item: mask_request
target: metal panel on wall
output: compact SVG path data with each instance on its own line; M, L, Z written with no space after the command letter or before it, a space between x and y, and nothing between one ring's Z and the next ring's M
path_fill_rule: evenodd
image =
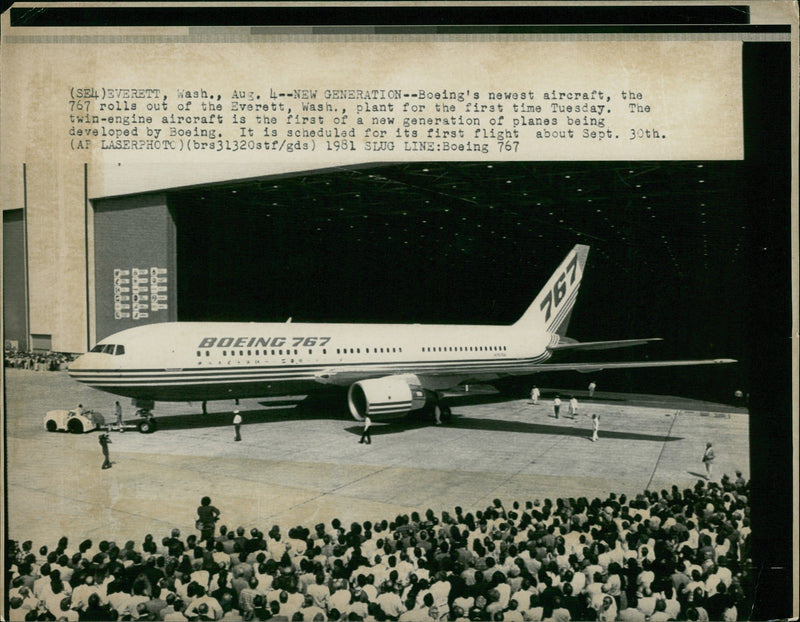
M175 225L164 194L148 194L120 198L100 199L94 201L96 341L116 332L144 324L177 320L175 280L176 276Z
M28 350L27 321L26 315L25 264L24 218L22 209L3 210L3 254L2 258L3 272L3 313L4 339L21 350Z

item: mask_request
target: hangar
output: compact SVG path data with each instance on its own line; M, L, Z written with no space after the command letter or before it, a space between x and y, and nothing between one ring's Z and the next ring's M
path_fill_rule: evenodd
M649 347L647 354L654 357L747 357L747 290L758 278L750 250L763 218L750 208L747 162L495 162L383 163L267 175L112 196L88 197L85 278L72 281L89 285L89 294L72 300L89 320L72 322L61 336L44 326L31 325L31 346L59 348L55 344L69 342L71 351L82 351L110 334L144 323L167 321L299 321L508 324L518 318L562 256L577 242L591 245L589 266L569 334L580 340L661 336L665 344ZM6 238L6 338L24 342L25 283L18 277L26 227L19 209L3 213ZM725 399L746 380L708 369L672 386L663 386L665 374L655 374L648 389ZM639 371L636 389L647 376Z

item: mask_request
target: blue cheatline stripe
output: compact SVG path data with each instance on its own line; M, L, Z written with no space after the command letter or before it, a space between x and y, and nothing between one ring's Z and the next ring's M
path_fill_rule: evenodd
M546 329L547 331L551 331L553 327L559 326L561 322L574 305L578 291L578 287L576 287L566 300L565 303L558 312L551 320Z
M78 381L99 386L123 386L172 385L179 386L191 384L210 385L221 383L272 382L303 380L316 380L318 372L329 369L337 367L350 374L371 373L391 375L405 373L472 374L523 371L550 357L546 352L536 357L523 359L503 360L475 359L467 361L391 363L379 368L374 364L351 364L286 366L266 367L252 370L219 368L210 370L189 370L182 372L166 372L138 370L133 377L127 376L127 372L91 370L77 371L71 374Z
M229 367L218 367L210 369L188 369L177 372L173 371L147 370L135 370L131 372L127 370L75 370L69 374L76 378L105 377L117 379L121 376L146 378L154 376L161 378L180 378L191 377L202 378L208 376L256 376L266 373L278 374L283 373L314 372L339 368L367 371L382 365L385 369L411 367L432 370L450 367L459 368L491 366L490 367L535 363L548 356L546 352L539 356L521 359L474 359L468 360L452 359L444 361L418 361L387 363L346 363L303 365L292 365L227 368Z
M423 367L438 366L449 364L463 365L468 364L502 364L512 361L535 361L543 355L519 359L493 359L485 358L429 360L420 360L396 362L367 361L361 362L309 363L305 363L274 365L267 364L255 366L218 366L205 369L196 367L184 368L178 371L163 369L156 369L106 370L101 369L89 370L69 370L70 375L75 376L90 374L118 375L122 373L129 375L150 375L156 373L163 377L181 377L188 373L199 375L208 375L218 373L222 370L226 373L234 372L255 374L267 369L276 371L285 370L289 371L346 368L354 366L367 367L410 365Z
M81 382L101 386L136 386L159 385L212 384L228 382L276 382L294 380L316 380L317 376L313 374L289 374L285 373L280 375L270 374L255 376L222 375L211 377L196 377L188 376L181 378L138 377L134 379L129 379L121 377L115 378L104 377L98 378L84 377L77 379ZM435 370L427 370L427 374L433 371L455 375L475 373L497 373L505 370L516 371L529 368L533 363L526 365L519 364L508 366L485 366L450 368L443 368ZM402 369L395 370L381 370L381 374L392 375L412 372ZM420 375L424 375L425 371L419 370ZM358 370L354 370L350 373L358 374Z
M412 404L412 400L397 402L392 402L370 403L370 410L384 410L398 408L409 408Z

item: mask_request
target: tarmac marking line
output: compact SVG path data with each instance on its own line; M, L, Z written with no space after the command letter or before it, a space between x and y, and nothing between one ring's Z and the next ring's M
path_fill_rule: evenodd
M531 464L536 464L536 459L529 462L524 462L520 469L515 472L510 473L496 486L492 490L485 493L484 497L489 496L493 497L494 492L506 485L515 478ZM553 449L567 437L565 434L557 437L555 441L546 448L539 456L543 457ZM474 502L477 503L478 499Z
M82 499L61 494L50 492L45 489L40 489L15 483L14 487L52 497L59 499L65 499L76 504L91 505L100 505L90 501L86 501ZM168 520L155 518L149 516L112 507L104 507L103 509L113 512L136 517L141 519L154 520L165 524L169 524Z
M661 443L661 448L658 455L645 488L645 490L649 490L665 448L667 442L670 437L678 415L681 411L674 411L672 421L664 439Z
M330 496L339 491L347 487L373 476L394 468L394 467L387 466L357 478L326 491L318 493L317 495L309 497L301 502L287 507L284 512L293 510L307 504L307 503L316 501L325 497ZM273 516L277 516L277 514L269 517Z

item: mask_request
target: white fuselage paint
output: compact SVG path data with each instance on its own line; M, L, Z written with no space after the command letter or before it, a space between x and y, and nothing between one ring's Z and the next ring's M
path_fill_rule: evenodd
M102 340L96 348L109 345L124 346L124 353L89 352L72 363L68 372L76 380L103 391L134 398L159 401L188 401L303 394L328 385L348 386L359 380L407 374L417 375L426 390L443 390L468 381L487 380L517 373L531 373L531 368L550 357L547 347L558 341L558 336L521 326L270 323L189 323L154 324L122 331Z

